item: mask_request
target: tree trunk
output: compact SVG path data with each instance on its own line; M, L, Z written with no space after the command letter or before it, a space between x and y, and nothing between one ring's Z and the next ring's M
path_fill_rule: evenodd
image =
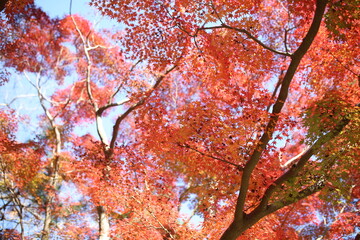
M49 238L50 230L50 226L52 218L52 206L51 206L54 199L53 194L56 194L52 192L48 192L46 196L45 209L45 216L44 223L41 240L48 240ZM59 161L59 156L57 155L52 161L50 169L50 174L51 178L49 184L51 188L51 191L56 189L58 182Z
M99 240L110 240L109 234L110 236L110 225L109 220L104 208L102 206L98 206L97 208L99 219Z
M45 215L44 224L42 232L41 240L48 240L49 238L50 229L51 217L51 209L50 204L48 201L46 204L45 211Z

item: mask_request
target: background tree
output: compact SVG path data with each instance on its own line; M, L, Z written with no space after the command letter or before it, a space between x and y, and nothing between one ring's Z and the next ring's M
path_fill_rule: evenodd
M163 173L162 167L150 162L142 155L137 143L131 143L132 137L124 134L131 129L126 125L121 138L123 143L118 146L117 141L120 129L120 125L129 114L145 103L146 99L153 94L163 80L176 66L160 71L135 70L140 61L136 64L129 64L122 58L119 47L111 46L111 35L106 32L96 33L89 22L78 16L71 16L60 19L50 20L44 12L34 6L27 6L26 10L31 10L18 17L16 23L10 22L6 26L9 32L15 34L15 39L10 39L3 47L7 54L4 57L4 64L24 74L25 79L34 87L44 113L42 124L45 132L37 139L49 157L45 161L43 169L38 173L46 179L34 184L41 184L43 189L39 203L39 209L44 208L43 231L38 235L47 240L51 234L82 239L93 235L91 229L83 227L79 213L76 219L78 226L62 223L66 220L71 220L73 214L66 214L80 204L64 201L59 194L60 182L72 182L91 203L99 216L99 239L108 239L110 235L117 236L124 235L137 236L151 233L156 236L172 236L172 228L176 227L177 209L174 213L174 204L169 201L171 189L157 190L160 180L166 182L173 181L171 176ZM123 106L123 113L116 117L110 139L106 135L107 128L103 123L110 109ZM76 131L80 131L81 125L91 122L96 123L97 140L89 133L79 136L74 135ZM154 195L161 206L149 206L149 195ZM60 234L54 225L61 227L66 226L70 232ZM114 232L110 233L109 220L115 221ZM68 79L68 72L77 72L75 79ZM49 34L41 37L41 29L48 30ZM145 173L139 176L133 172L139 169ZM33 26L26 25L27 19L32 19ZM187 229L182 231L187 235L193 232ZM71 131L76 128L73 133L73 139L69 138ZM50 97L45 95L45 91L52 92ZM62 150L66 144L71 145L66 148L67 152ZM126 165L124 159L132 159ZM124 219L130 219L129 223L123 223ZM157 217L160 210L162 217ZM153 174L145 174L149 170ZM144 225L145 229L138 227Z

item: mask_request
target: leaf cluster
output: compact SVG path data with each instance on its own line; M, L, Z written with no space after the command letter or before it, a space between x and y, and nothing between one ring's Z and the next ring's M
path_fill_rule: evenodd
M325 22L327 27L330 32L331 37L337 40L346 40L346 32L343 30L355 30L356 26L356 22L360 20L360 9L359 11L360 1L358 0L342 0L338 1L332 1L329 7L329 9L325 17Z
M346 119L351 120L357 120L358 111L358 107L342 98L340 94L335 92L330 92L332 93L327 94L320 100L315 102L304 112L303 117L303 125L309 129L306 136L308 143L313 142L325 134L335 129L341 121Z

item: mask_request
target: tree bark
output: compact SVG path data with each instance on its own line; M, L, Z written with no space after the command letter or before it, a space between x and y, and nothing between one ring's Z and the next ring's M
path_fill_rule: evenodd
M99 240L108 240L110 239L109 234L110 236L110 227L109 220L104 208L102 206L98 206L97 208L99 220Z
M41 237L41 240L48 240L49 238L50 229L51 217L51 210L50 203L47 203L45 209L45 215L44 224Z
M5 6L8 1L9 0L0 0L0 12L4 10L5 8Z

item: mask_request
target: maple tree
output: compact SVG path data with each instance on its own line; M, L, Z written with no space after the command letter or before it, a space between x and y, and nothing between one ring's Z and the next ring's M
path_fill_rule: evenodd
M28 0L16 6L10 1L1 20L1 61L5 68L2 73L4 80L11 82L13 73L20 73L37 95L42 112L36 138L23 143L16 140L16 126L21 120L9 118L15 110L1 110L1 172L2 216L8 220L16 212L17 231L6 230L6 234L25 239L25 229L40 224L41 230L34 229L32 235L44 239L59 237L66 239L141 239L145 236L155 239L299 239L317 236L329 239L354 236L359 229L359 155L360 129L359 0L314 0L190 1L112 1L94 0L90 3L104 14L124 24L125 31L97 30L89 21L75 14L53 20ZM65 186L71 186L81 199L66 195ZM184 216L183 204L190 204L192 215ZM194 216L201 217L197 229L190 222ZM36 220L24 227L24 219L29 220L36 216ZM97 232L87 219L98 222ZM36 204L35 211L24 203Z

